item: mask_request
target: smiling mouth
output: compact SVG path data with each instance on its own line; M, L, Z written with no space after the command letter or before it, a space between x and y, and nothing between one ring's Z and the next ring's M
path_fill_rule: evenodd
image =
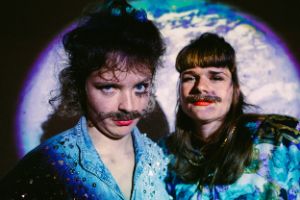
M197 101L193 103L193 105L198 106L208 106L213 103L215 102L211 101L207 101L199 100L201 101Z
M119 126L128 126L132 124L133 122L133 120L113 120L116 125Z

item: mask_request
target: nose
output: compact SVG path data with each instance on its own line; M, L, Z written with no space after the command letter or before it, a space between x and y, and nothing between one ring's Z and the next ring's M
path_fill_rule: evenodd
M210 86L209 85L209 81L204 78L201 78L197 80L195 86L195 87L199 92L204 93L208 93L209 91Z
M133 111L134 107L133 99L133 95L129 92L122 92L124 93L120 94L119 102L119 106L118 108L120 111L127 112Z

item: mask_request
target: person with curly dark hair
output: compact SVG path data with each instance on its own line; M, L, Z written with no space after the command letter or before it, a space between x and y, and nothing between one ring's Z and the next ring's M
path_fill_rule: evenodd
M176 199L278 199L300 199L300 124L298 119L289 116L256 114L244 113L244 109L251 106L245 102L243 93L240 89L235 58L235 51L232 46L221 37L212 33L204 33L182 49L176 59L176 70L180 73L179 96L177 111L175 132L168 137L165 142L166 152L171 159L166 180L168 192Z
M159 31L153 22L147 19L146 11L136 9L123 0L112 0L89 8L76 27L63 36L63 45L69 59L68 66L61 71L59 79L61 84L60 93L50 101L61 116L71 117L78 115L82 116L79 121L74 127L55 136L46 141L25 156L14 169L1 180L1 199L128 199L168 199L169 197L164 186L163 178L166 172L167 162L160 148L136 128L136 123L153 109L153 78L160 63L160 58L163 54L165 49L164 43Z

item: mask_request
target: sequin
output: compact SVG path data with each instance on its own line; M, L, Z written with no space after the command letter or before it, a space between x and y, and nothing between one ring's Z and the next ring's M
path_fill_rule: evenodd
M151 176L153 176L153 172L151 171L149 171L148 175Z
M64 161L62 160L58 160L58 164L61 165L65 164L64 163Z
M35 159L38 158L35 162L29 164L31 170L24 170L23 174L30 172L34 176L26 175L27 179L15 179L20 181L19 187L22 192L22 186L26 184L35 187L42 187L46 191L36 190L31 191L30 197L37 192L42 193L43 197L47 197L47 199L68 199L67 197L71 196L75 199L102 199L103 195L107 195L112 198L105 199L119 199L121 196L117 196L118 191L115 191L117 184L99 157L99 155L94 153L92 143L87 143L89 137L86 126L81 123L86 119L82 118L75 128L68 130L63 134L59 134L53 139L48 140L47 143L41 145L29 158ZM136 128L133 132L134 144L136 155L136 168L134 172L133 189L133 199L166 199L167 193L163 186L163 179L165 176L164 168L167 164L167 160L165 160L161 149L153 143L150 139L143 135ZM48 188L59 188L50 192L46 192ZM45 157L40 160L40 154L39 148ZM15 198L20 199L20 191ZM68 148L61 148L63 144ZM46 185L41 186L37 182ZM17 185L15 180L13 185ZM43 150L49 148L46 152ZM44 198L35 198L39 200ZM27 199L28 195L24 198Z

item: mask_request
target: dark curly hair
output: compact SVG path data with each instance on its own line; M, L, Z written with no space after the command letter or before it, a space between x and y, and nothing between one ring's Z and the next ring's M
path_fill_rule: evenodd
M154 75L158 66L160 65L160 56L165 52L165 47L160 32L153 22L147 19L147 16L144 10L136 10L124 0L111 0L103 3L94 5L85 10L84 16L80 19L77 27L64 35L63 40L64 49L67 53L69 60L69 65L60 72L59 79L61 85L60 89L60 93L50 100L50 104L54 106L55 110L61 116L71 117L85 114L86 110L86 106L85 81L91 72L104 68L108 71L123 70L125 65L125 70L149 71Z
M182 109L178 103L176 119L175 133L170 136L167 141L167 145L170 151L175 157L175 161L171 167L181 179L186 182L191 183L199 182L199 186L203 185L220 184L226 184L234 182L241 174L245 166L249 164L251 159L252 145L250 134L246 129L239 125L245 120L246 116L243 111L244 108L252 105L246 103L243 95L240 89L235 59L235 52L232 46L221 37L212 33L205 33L194 40L180 51L176 60L176 70L180 73L187 69L198 66L203 68L211 66L218 67L224 67L228 68L232 75L233 89L233 96L230 108L221 125L213 134L209 141L205 142L199 139L195 134L196 133L193 121ZM235 133L237 129L239 133Z

